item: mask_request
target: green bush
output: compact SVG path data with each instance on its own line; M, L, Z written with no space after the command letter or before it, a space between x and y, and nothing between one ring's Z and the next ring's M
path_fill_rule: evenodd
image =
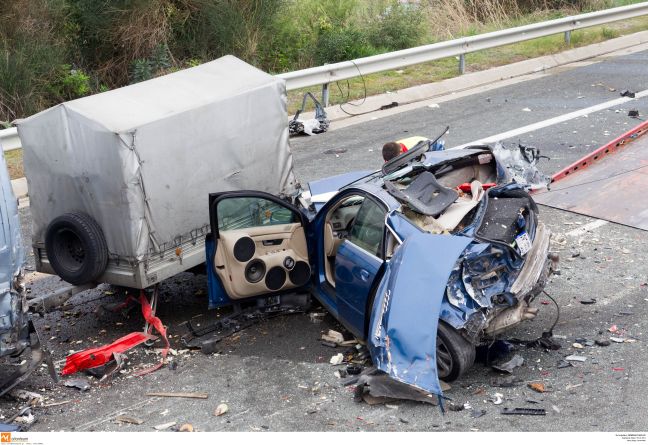
M386 8L379 18L379 19L371 24L370 30L370 41L373 46L377 48L383 48L389 51L411 48L420 44L425 36L425 31L423 26L424 14L420 7L416 5L406 5L395 3Z
M368 33L360 29L348 28L331 28L331 29L320 31L318 37L314 54L316 64L321 65L327 63L332 63L368 56L376 53L376 49L370 45Z

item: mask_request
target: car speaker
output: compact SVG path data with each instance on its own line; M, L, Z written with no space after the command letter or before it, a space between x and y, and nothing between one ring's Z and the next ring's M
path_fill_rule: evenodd
M292 270L293 269L295 265L295 260L290 256L286 256L283 262L284 268L288 270Z
M280 266L276 266L271 268L266 275L265 280L266 287L272 291L279 290L285 284L286 278L286 273L284 269Z
M246 262L250 260L254 256L255 250L255 244L253 240L249 237L242 237L236 241L233 249L234 257L240 262Z
M258 259L254 259L247 264L245 270L245 277L248 282L252 283L256 283L262 280L266 272L266 268L265 264L262 260Z
M301 286L305 285L308 281L310 277L311 271L310 267L307 262L302 261L298 261L290 272L289 275L290 281L297 286Z

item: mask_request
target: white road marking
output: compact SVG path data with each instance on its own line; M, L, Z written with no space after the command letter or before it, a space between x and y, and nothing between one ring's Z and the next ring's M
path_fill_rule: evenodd
M524 134L564 122L609 108L615 107L628 102L648 96L648 90L644 90L636 93L635 98L622 97L595 105L562 115L558 116L505 132L494 135L454 147L451 149L459 149L471 145L488 144L512 138Z
M597 220L584 225L583 226L565 233L566 236L573 236L573 237L585 235L586 233L594 230L609 223L608 221L604 220Z

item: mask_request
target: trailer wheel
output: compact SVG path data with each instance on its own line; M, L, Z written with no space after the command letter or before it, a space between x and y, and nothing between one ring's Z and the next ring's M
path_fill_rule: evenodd
M104 235L101 228L93 218L83 213L68 213L57 217L48 226L45 236L45 246L50 264L56 273L64 280L72 284L77 285L93 282L101 276L107 267L108 257L108 251Z
M437 336L437 362L438 378L447 382L455 380L467 371L473 364L475 359L476 351L475 347L461 336L459 332L444 322L439 320Z

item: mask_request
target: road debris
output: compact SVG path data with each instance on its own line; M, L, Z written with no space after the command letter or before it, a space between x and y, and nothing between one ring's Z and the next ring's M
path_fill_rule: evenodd
M338 365L342 364L344 360L344 355L341 353L335 354L337 355L332 356L329 362L332 365Z
M362 371L362 367L358 365L353 365L349 364L348 366L347 364L346 372L350 375L359 375Z
M506 415L531 415L542 416L546 415L546 410L542 408L504 408L501 410L501 414Z
M513 387L519 385L524 381L518 377L512 375L506 377L494 379L490 382L491 386L496 387Z
M560 369L566 368L569 367L573 367L573 365L569 362L565 360L559 360L557 364L557 368Z
M29 402L27 403L32 406L43 403L43 396L40 394L25 390L21 389L13 389L7 394L11 397L17 400Z
M625 339L624 338L611 336L609 339L611 342L620 343L624 343L625 341Z
M610 346L611 342L608 340L595 340L595 344L599 346L604 347Z
M208 393L202 393L196 392L192 393L178 392L180 393L157 392L152 392L150 393L146 393L146 396L155 397L183 398L202 399L208 399Z
M509 361L501 364L493 365L492 368L498 371L511 374L515 368L522 366L524 363L524 358L517 354L515 354Z
M566 361L570 361L585 362L587 359L588 358L584 356L574 355L570 355L566 357L565 358Z
M487 412L487 411L483 409L479 410L477 409L473 409L471 412L470 416L473 418L478 418L484 416Z
M533 390L539 393L543 393L546 392L546 388L543 382L533 382L528 384L528 387Z
M327 333L326 333L321 336L321 340L327 342L333 343L338 345L343 343L345 340L343 334L337 331L330 329L329 329Z
M620 92L620 95L623 97L635 98L636 93L629 90L627 89L625 89Z
M639 117L639 111L636 109L630 109L628 112L628 116L630 117L637 118Z
M160 431L166 430L176 425L176 422L170 422L166 423L154 426L154 429Z
M581 304L586 305L590 305L595 304L597 300L594 298L590 298L592 299L580 300L580 302Z
M188 423L185 423L180 426L178 430L180 432L194 432L194 428L192 424Z
M214 412L214 416L218 417L223 415L229 411L228 405L224 403L220 403L216 408Z
M124 415L120 415L115 418L116 423L117 422L122 423L126 423L130 424L139 425L143 424L145 422L142 420L137 418Z
M490 401L495 405L499 405L503 403L503 394L499 393L495 393L492 397L491 395Z
M438 397L415 388L407 384L394 380L386 374L379 371L374 368L367 368L358 378L354 396L356 402L364 401L370 405L384 403L388 403L397 400L410 400L428 403L434 405L438 405Z
M316 323L321 323L324 318L327 314L324 312L311 312L308 314L311 322Z
M89 390L91 387L91 385L87 379L83 378L78 378L74 379L70 379L64 382L65 387L72 387L80 390L83 392Z

